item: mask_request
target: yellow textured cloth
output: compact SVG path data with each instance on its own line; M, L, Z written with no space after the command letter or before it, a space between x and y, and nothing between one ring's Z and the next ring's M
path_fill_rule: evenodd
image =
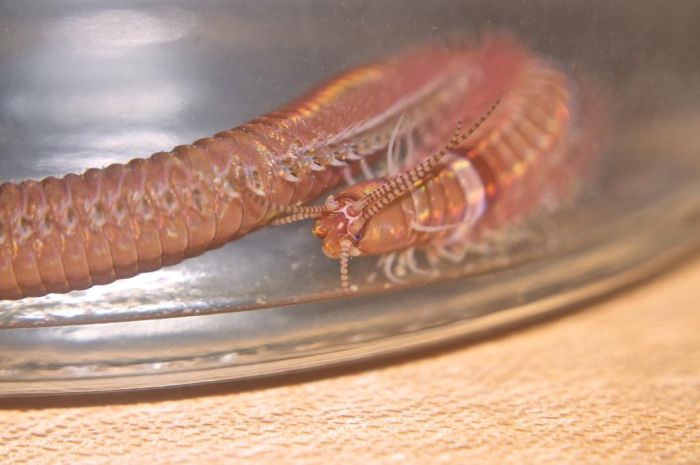
M383 366L276 385L248 385L245 390L229 386L201 389L64 401L46 400L0 401L0 455L4 464L118 464L231 463L296 463L317 464L338 463L621 464L700 464L700 262L696 262L568 317L492 340Z

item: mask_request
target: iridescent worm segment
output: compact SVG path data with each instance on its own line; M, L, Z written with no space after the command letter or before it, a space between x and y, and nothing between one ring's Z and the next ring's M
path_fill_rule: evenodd
M402 118L400 136L416 140L415 155L432 153L444 143L458 121L476 117L488 105L512 89L524 67L531 66L531 55L506 38L490 38L473 47L424 46L388 60L349 71L322 85L291 104L241 126L150 157L77 174L0 185L0 299L12 299L83 289L173 264L223 244L269 222L286 206L306 203L340 182L348 171L385 152L398 119Z
M390 172L388 177L372 179L352 185L329 197L321 207L299 207L293 215L274 221L283 222L305 218L316 218L314 232L323 242L323 251L328 257L340 260L341 288L349 289L348 261L351 256L382 255L380 262L387 277L393 282L401 282L406 273L426 274L433 271L440 258L460 262L470 247L495 231L502 234L510 226L526 219L545 205L550 208L558 206L573 194L582 169L596 152L600 111L593 111L597 100L589 91L582 95L579 86L563 72L543 59L532 56L523 60L500 92L500 97L481 115L467 131L457 129L450 140L438 151L429 155L407 152L402 163L386 163L403 169ZM423 250L433 268L420 268L414 254L417 249ZM397 154L388 153L389 160Z

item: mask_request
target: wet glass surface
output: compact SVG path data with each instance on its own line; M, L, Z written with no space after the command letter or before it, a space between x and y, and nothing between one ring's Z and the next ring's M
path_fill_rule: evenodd
M700 65L696 58L700 12L694 2L676 2L661 11L656 2L473 2L427 1L406 2L151 2L147 4L107 1L84 3L65 1L12 3L0 6L0 181L77 172L171 148L233 126L275 108L337 72L455 32L507 31L573 72L595 81L605 101L608 142L599 164L584 183L580 198L560 212L538 217L486 252L472 255L460 264L442 266L439 277L410 276L405 285L389 287L377 269L376 258L352 260L351 274L361 291L351 297L339 295L337 262L325 259L308 223L265 229L179 265L80 292L0 303L0 393L58 392L136 388L235 379L340 363L474 334L549 313L656 272L659 266L696 248L700 234Z

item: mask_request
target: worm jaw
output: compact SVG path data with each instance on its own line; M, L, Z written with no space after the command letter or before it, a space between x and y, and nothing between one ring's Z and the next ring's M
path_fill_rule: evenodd
M351 257L361 255L361 251L357 246L361 238L361 232L366 222L360 213L355 212L352 206L357 199L349 194L336 199L331 196L327 199L325 204L328 210L317 219L312 232L323 241L322 250L327 257L340 260L344 248Z

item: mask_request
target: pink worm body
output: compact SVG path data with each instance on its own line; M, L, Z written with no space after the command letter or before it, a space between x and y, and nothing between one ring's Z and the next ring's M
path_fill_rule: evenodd
M461 245L478 240L480 235L524 219L543 204L544 197L550 194L554 202L566 191L560 184L573 181L568 176L579 172L576 167L590 151L582 148L582 140L591 135L587 129L578 125L576 111L577 89L571 80L559 71L537 59L522 61L522 67L502 91L500 104L471 137L448 151L446 156L427 178L396 201L378 210L365 225L353 250L358 255L377 255L419 247L435 247ZM334 196L341 202L345 195L357 200L380 188L387 180L376 179L351 186ZM332 249L326 252L332 256L336 254ZM550 192L554 188L563 192Z
M448 133L465 108L489 99L501 81L510 79L521 52L508 40L492 39L475 48L453 48L434 45L413 50L391 59L344 73L283 108L235 128L164 153L78 174L0 184L0 299L14 299L82 289L173 264L219 246L265 224L276 215L269 204L289 205L307 202L340 182L344 168L385 150L398 117L407 116L409 130L435 135L432 145L441 143L440 134ZM423 149L434 149L427 137Z
M459 109L463 121L475 123L466 133L459 128L442 149L431 154L409 153L403 171L392 173L386 178L370 180L352 185L335 194L326 201L324 210L315 216L314 232L323 242L323 251L327 256L341 260L341 287L349 290L348 261L351 256L384 255L383 266L388 279L397 282L401 281L391 270L397 253L401 251L397 269L421 272L412 255L416 248L426 249L431 263L441 257L454 261L461 260L469 245L482 239L484 235L526 219L543 206L558 206L576 191L575 187L583 169L598 151L600 118L595 95L579 86L562 71L545 60L513 47L506 61L500 64L501 76L479 94L479 102L473 102Z

